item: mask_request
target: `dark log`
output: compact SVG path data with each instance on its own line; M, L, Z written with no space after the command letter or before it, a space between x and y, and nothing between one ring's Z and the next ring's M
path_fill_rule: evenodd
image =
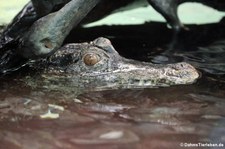
M48 15L41 18L39 17L46 14L38 14L35 10L40 8L44 4L40 2L40 5L37 5L36 0L31 0L34 2L34 6L32 3L28 3L13 20L3 32L0 36L0 73L4 73L15 70L19 68L26 63L26 61L30 58L38 57L43 56L41 52L44 48L49 50L49 53L43 55L48 56L59 48L62 44L66 36L67 36L74 26L76 26L87 14L100 0L73 0L58 11L54 13ZM51 6L51 10L47 8L44 13L48 13L51 11L55 11L56 6L60 5L59 7L63 6L65 1L61 1L64 3L60 3L60 1L55 2L51 0L48 0L48 2L53 2ZM51 48L50 50L47 48ZM35 23L33 22L38 21Z
M23 57L27 58L32 59L49 56L50 55L56 51L62 44L64 40L69 33L73 28L74 27L79 24L82 19L91 11L100 0L72 0L63 7L58 11L54 13L52 13L39 19L30 27L28 32L24 34L24 35L21 39L20 47L19 47L18 51Z

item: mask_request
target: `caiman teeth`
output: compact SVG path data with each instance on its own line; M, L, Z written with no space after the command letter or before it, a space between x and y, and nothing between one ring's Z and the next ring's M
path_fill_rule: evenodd
M128 85L141 86L148 86L152 85L152 80L148 80L138 79L129 79L128 81Z
M144 80L144 82L145 86L149 86L152 85L152 81L148 80Z
M144 80L140 80L138 85L140 86L144 86L145 84L144 85Z

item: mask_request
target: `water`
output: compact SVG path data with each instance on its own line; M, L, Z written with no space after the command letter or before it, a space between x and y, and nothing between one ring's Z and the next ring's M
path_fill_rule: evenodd
M110 38L118 51L122 55L129 58L157 63L169 63L186 61L197 67L202 76L195 84L158 88L132 89L121 89L97 91L83 90L74 87L70 92L58 91L51 91L41 88L33 88L23 83L20 75L24 73L23 71L1 78L0 95L0 148L15 149L23 148L27 149L34 148L49 148L68 149L72 148L91 149L130 149L171 148L175 149L187 147L194 148L205 148L203 145L212 145L208 148L225 148L225 76L224 78L225 70L225 51L223 39L224 37L224 24L222 22L217 24L194 26L189 26L190 31L181 33L173 49L170 43L172 35L172 31L167 29L165 24L157 23L151 23L143 25L131 26L117 26L107 27L107 26L85 29L78 29L68 38L66 42L73 42L90 41L97 37L102 36ZM215 147L216 144L221 147Z

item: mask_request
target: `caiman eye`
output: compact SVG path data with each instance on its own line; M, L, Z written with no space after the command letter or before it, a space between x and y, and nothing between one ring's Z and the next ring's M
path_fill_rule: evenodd
M89 54L85 54L83 58L83 62L87 65L89 66L93 66L94 65L100 61L100 56L98 54L92 53L87 53Z

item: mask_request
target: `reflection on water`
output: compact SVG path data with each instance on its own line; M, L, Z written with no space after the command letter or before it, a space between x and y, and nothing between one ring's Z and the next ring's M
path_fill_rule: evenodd
M78 39L85 40L89 40L86 35L97 30L93 36L100 36L97 34L102 34L111 38L117 49L121 49L120 53L127 57L158 63L168 63L182 61L188 61L198 68L202 74L202 78L192 85L186 85L163 88L128 89L97 91L79 90L79 92L75 92L52 91L29 87L21 81L21 77L15 74L7 77L1 78L0 95L0 148L14 149L21 148L55 148L68 149L72 148L111 149L119 148L123 149L180 148L184 145L192 145L192 148L197 148L198 143L208 143L220 145L225 145L225 106L224 57L224 42L215 42L223 36L221 28L220 35L216 34L217 30L217 25L196 27L191 27L191 32L187 32L181 34L177 44L172 50L165 50L166 45L169 41L171 34L162 24L156 24L157 29L153 29L154 26L148 25L139 26L138 32L136 27L119 28L115 27L113 31L105 34L103 28L86 29L86 34L83 29L75 32L81 35ZM158 33L165 29L164 38ZM125 34L126 29L131 31ZM144 33L140 37L140 32Z
M193 85L169 87L169 88L111 90L92 92L86 92L75 97L68 96L62 93L52 92L48 92L23 86L15 80L10 82L3 82L3 86L1 86L0 120L1 138L1 148L5 147L14 148L29 148L32 144L36 149L40 144L46 148L71 148L75 147L82 148L113 148L116 146L119 148L155 148L163 146L169 148L180 148L179 144L183 142L190 143L206 142L213 143L225 143L225 115L224 84L213 81L208 78L202 78L199 82ZM51 115L46 116L49 111ZM204 85L207 81L208 86ZM57 114L59 116L53 117Z

